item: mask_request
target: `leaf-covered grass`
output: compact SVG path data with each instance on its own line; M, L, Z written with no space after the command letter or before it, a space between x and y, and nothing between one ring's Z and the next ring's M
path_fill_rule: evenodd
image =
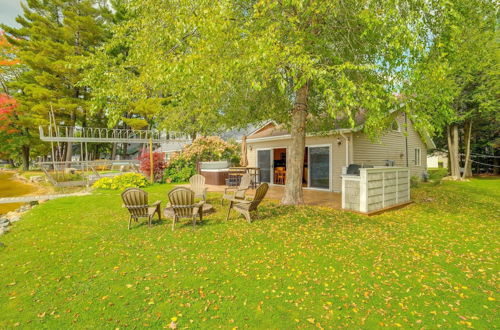
M220 206L219 194L208 195L217 210L195 229L188 225L179 225L173 233L169 227L170 219L149 229L146 225L136 225L127 231L127 214L116 191L97 191L91 196L66 198L45 203L35 208L13 227L10 233L0 238L7 246L0 249L0 328L10 328L17 325L28 328L114 328L167 327L174 320L179 328L290 328L347 326L359 328L388 327L459 327L492 328L498 325L498 215L500 211L500 179L481 179L462 183L425 184L413 191L414 204L399 210L372 217L314 207L281 207L269 201L263 205L260 219L250 224L233 214L230 221L224 221L225 209ZM171 185L156 185L148 188L151 200L164 199Z

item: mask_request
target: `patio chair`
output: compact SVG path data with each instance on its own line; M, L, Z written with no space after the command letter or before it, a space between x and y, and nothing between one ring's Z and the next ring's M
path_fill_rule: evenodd
M222 198L221 203L223 206L224 199L228 200L235 199L244 200L246 191L250 188L251 184L251 177L249 173L245 173L241 178L239 185L240 186L234 187L226 187Z
M161 201L156 201L155 203L151 204L148 203L148 193L138 188L127 188L121 195L123 202L123 207L127 208L130 214L128 229L130 230L132 218L137 222L139 218L148 218L148 226L151 227L152 219L156 212L160 221L161 217L160 205Z
M167 207L171 207L174 215L172 225L172 230L174 230L175 224L180 218L191 218L193 222L193 226L197 225L196 224L196 218L199 217L201 223L203 219L203 206L205 202L201 201L195 204L195 193L188 188L184 187L178 187L171 190L168 194L168 196L170 203Z
M207 189L208 189L205 185L205 177L199 174L195 174L189 179L191 189L194 193L195 194L195 198L200 198L204 201L206 201L206 197Z
M230 200L230 204L228 210L226 220L230 219L229 218L231 209L233 209L239 213L245 216L246 219L250 224L252 220L251 213L253 212L258 213L258 207L261 202L264 198L268 190L269 186L267 183L261 183L257 189L254 198L251 200L242 200L234 199Z

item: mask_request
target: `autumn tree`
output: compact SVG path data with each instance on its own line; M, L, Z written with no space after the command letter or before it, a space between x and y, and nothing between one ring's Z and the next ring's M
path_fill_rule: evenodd
M29 168L30 154L33 151L32 146L36 149L41 145L40 141L36 138L36 124L31 116L23 110L18 101L12 96L16 91L11 85L13 81L20 78L23 73L27 70L26 66L21 63L18 56L19 49L9 42L2 31L0 34L0 83L1 87L0 96L0 153L2 158L6 158L12 163L21 161L25 171Z

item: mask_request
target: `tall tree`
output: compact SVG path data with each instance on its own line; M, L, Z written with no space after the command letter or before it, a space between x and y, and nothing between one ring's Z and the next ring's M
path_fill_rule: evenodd
M71 127L77 124L86 126L88 108L86 102L89 92L88 88L79 85L83 72L79 63L103 41L105 34L103 23L108 12L104 1L96 0L55 0L49 1L29 0L23 5L23 15L16 18L21 28L14 28L2 25L3 29L7 32L9 41L19 49L18 56L20 60L28 69L10 85L14 90L19 91L15 96L19 103L19 107L21 111L28 114L39 123L47 122L49 112L53 111L59 124L63 124ZM72 146L69 142L65 149L65 159L70 161L72 154Z
M22 162L23 169L27 170L29 168L30 154L31 147L40 145L40 141L37 141L35 132L36 124L31 116L20 108L18 103L12 96L16 90L11 87L11 83L20 77L26 70L26 66L21 63L18 57L19 49L7 40L3 32L0 35L0 83L1 87L0 96L0 152L3 158L7 158L11 163Z
M306 130L308 122L323 123L323 128L330 129L339 115L348 119L352 125L357 112L363 111L367 117L365 128L372 136L378 134L384 127L389 111L397 101L394 95L407 73L408 58L420 40L416 39L422 20L419 5L420 1L394 0L380 2L365 0L338 0L330 1L308 0L280 1L248 0L244 1L132 0L128 8L135 17L118 28L124 33L115 35L118 41L133 40L128 46L126 63L122 65L121 73L134 77L134 83L142 88L146 86L163 98L161 115L166 119L165 124L171 127L190 128L201 131L212 131L227 126L240 126L265 119L273 119L290 127L292 136L285 193L282 202L286 204L302 204L302 171Z
M421 116L432 122L437 130L445 129L450 162L450 173L453 178L460 179L460 150L464 150L465 156L463 178L472 174L470 168L471 140L476 121L480 118L488 117L492 120L498 120L499 71L498 66L498 32L497 25L498 5L488 0L452 0L454 1L432 2L432 9L426 17L426 22L431 38L428 49L422 56L411 77L407 94L414 96L415 106L423 109ZM463 148L460 148L460 141L463 141Z

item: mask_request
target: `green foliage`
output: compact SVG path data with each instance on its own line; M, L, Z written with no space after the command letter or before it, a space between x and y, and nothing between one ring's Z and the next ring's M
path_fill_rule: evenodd
M426 26L431 39L428 46L415 57L415 65L404 88L408 103L414 108L421 108L420 113L414 121L420 127L424 126L430 131L441 132L446 125L452 123L459 123L467 119L476 119L485 115L491 120L499 120L498 110L499 106L498 35L497 23L498 5L492 1L474 0L455 0L453 1L436 1L431 3Z
M207 202L215 206L216 212L204 216L203 224L194 229L185 219L173 232L167 228L172 219L154 220L152 229L140 222L127 229L128 213L123 207L119 192L98 190L89 196L60 198L37 206L12 226L10 232L0 238L5 247L1 249L0 287L6 299L0 299L0 328L47 328L52 329L120 327L139 328L168 328L174 317L177 328L303 329L336 327L372 329L381 327L406 329L421 328L457 328L494 329L498 321L498 274L496 270L498 233L499 179L461 183L446 182L438 186L424 185L411 191L415 203L405 208L370 217L318 207L279 207L267 199L261 204L258 221L248 224L233 212L230 221L224 221L227 207L220 207L220 194L209 193ZM150 201L161 200L164 208L167 193L174 185L155 185L146 188Z
M411 188L415 188L419 187L419 186L421 183L421 179L419 177L415 176L411 176L410 179L410 186Z
M94 181L93 188L104 189L111 189L111 186L113 182L113 178L106 177L102 178L101 178L95 182Z
M212 136L210 137L201 137L197 138L189 145L184 148L181 153L172 155L168 163L165 172L165 177L168 182L186 182L190 177L196 173L196 163L203 161L212 161L227 160L236 165L239 161L239 148L236 144L229 143L216 136Z
M90 117L88 103L90 88L80 85L83 73L81 66L83 59L93 52L95 47L102 43L106 37L105 21L109 13L105 3L99 0L66 0L64 1L28 1L23 7L23 14L16 19L22 27L18 28L0 25L6 32L8 39L17 49L17 57L23 67L22 71L9 81L8 85L19 103L19 116L16 123L22 138L19 143L26 148L33 146L38 142L38 125L48 123L49 112L53 110L58 125L72 126L76 124L91 126L102 121L102 115Z
M355 116L363 111L368 119L366 127L369 133L375 134L385 128L383 121L392 107L397 103L393 94L407 76L408 54L426 43L420 37L421 3L400 0L380 1L351 1L340 4L336 1L229 1L196 1L132 0L127 7L127 17L113 28L113 38L92 60L92 69L88 73L99 102L113 100L110 110L117 117L124 111L122 105L130 105L134 102L157 100L157 119L162 121L162 128L189 133L210 133L225 127L243 126L247 123L270 119L289 124L291 120L290 113L296 91L308 81L311 89L307 106L323 128L330 129L338 117L347 118L353 126Z
M189 162L202 161L212 161L227 160L234 164L239 163L239 149L238 145L225 141L219 137L215 136L208 137L198 137L190 144L184 148L179 156Z
M141 118L122 118L123 122L133 129L139 130L146 129L148 125L147 121Z
M98 180L93 184L93 187L96 188L112 190L124 190L128 188L137 187L146 187L149 183L145 176L141 174L137 173L125 173L111 178L105 177Z
M192 175L196 174L196 169L194 164L186 161L180 158L176 158L169 162L167 168L165 169L164 176L169 183L180 183L187 182Z
M429 180L432 181L438 182L444 177L448 175L448 169L446 168L438 168L434 169L428 169L429 176Z
M52 175L56 181L61 182L75 181L79 181L84 180L84 175L83 177L82 173L74 173L56 172L58 173L53 173Z

